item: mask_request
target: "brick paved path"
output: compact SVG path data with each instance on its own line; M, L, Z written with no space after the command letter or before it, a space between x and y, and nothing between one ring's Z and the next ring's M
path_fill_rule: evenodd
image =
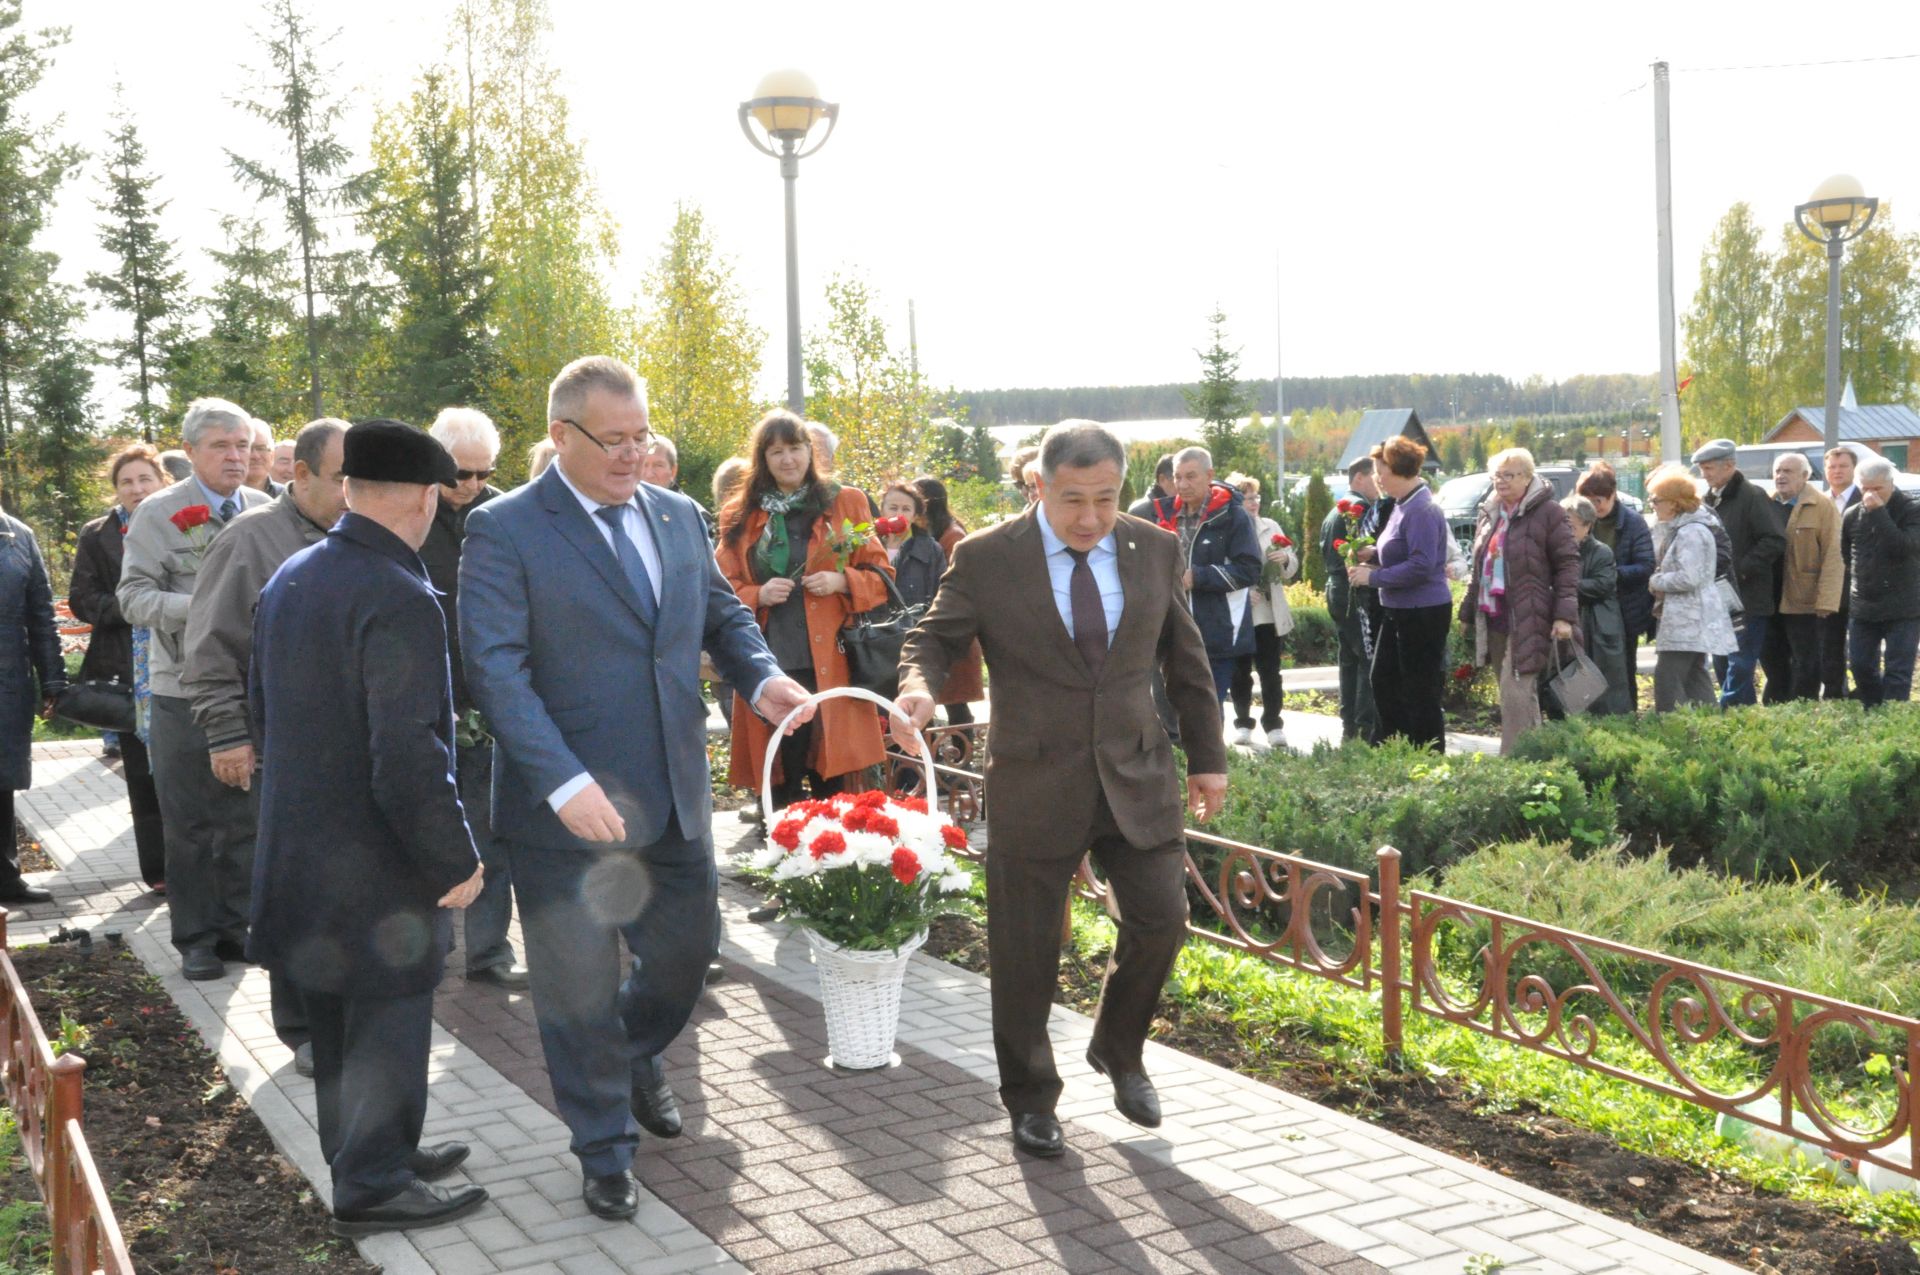
M397 1273L569 1275L706 1270L875 1272L1028 1271L1397 1272L1458 1275L1480 1254L1536 1275L1724 1275L1737 1269L1262 1084L1150 1044L1147 1059L1168 1115L1160 1131L1135 1130L1112 1111L1110 1091L1081 1061L1091 1023L1059 1008L1051 1025L1068 1087L1060 1108L1072 1150L1058 1162L1033 1161L1013 1154L995 1091L984 979L917 955L907 973L898 1068L867 1074L831 1073L806 943L787 926L746 923L747 895L724 890L726 980L713 987L667 1061L688 1125L681 1140L645 1140L635 1166L646 1202L635 1224L603 1224L578 1203L579 1175L553 1107L528 998L449 976L438 995L428 1138L463 1137L476 1147L469 1175L494 1191L495 1203L463 1224L364 1242L367 1255ZM250 969L214 983L185 983L166 939L166 915L137 886L122 786L91 745L43 745L35 750L37 789L21 795L20 812L58 862L59 905L15 914L13 929L23 939L62 920L121 929L195 1021L284 1150L328 1194L312 1123L312 1093L265 1022L265 974ZM715 827L726 851L745 842L745 827L723 813Z

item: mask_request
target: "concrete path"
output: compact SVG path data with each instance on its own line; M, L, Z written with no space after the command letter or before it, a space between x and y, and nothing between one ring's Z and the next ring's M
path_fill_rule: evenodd
M1063 1066L1070 1155L1048 1163L1015 1156L996 1099L985 979L916 955L904 991L899 1067L860 1075L831 1072L804 936L784 924L747 923L750 895L724 890L726 980L715 985L667 1060L689 1127L678 1142L647 1141L636 1164L646 1202L634 1224L606 1224L585 1214L564 1128L555 1116L529 1000L450 976L437 999L428 1136L472 1142L471 1179L489 1185L495 1202L463 1224L364 1242L366 1255L397 1275L723 1271L939 1272L1172 1271L1458 1275L1480 1257L1537 1275L1726 1275L1736 1269L1357 1120L1154 1044L1146 1057L1169 1116L1159 1131L1137 1130L1112 1112L1109 1090L1081 1061L1092 1023L1056 1007L1052 1030ZM36 746L36 789L19 797L20 815L56 860L56 905L13 913L16 943L65 923L120 930L193 1020L284 1150L326 1199L330 1191L313 1126L312 1093L267 1025L265 974L250 968L213 983L186 983L167 939L166 910L138 885L122 783L90 743ZM727 813L715 825L723 856L749 846L749 828Z

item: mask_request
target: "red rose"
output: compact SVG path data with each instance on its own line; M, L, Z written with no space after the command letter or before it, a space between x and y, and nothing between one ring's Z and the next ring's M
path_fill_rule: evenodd
M208 505L200 504L181 508L170 517L170 521L183 533L208 522L211 518L211 511Z
M1271 546L1278 548L1290 547L1291 543L1290 539L1283 533L1276 533L1271 540Z
M844 851L846 847L844 837L838 832L829 830L821 833L811 842L809 849L814 859L822 859L828 855Z
M1332 547L1337 551L1343 550L1348 542L1344 539L1336 539L1332 541Z
M950 824L943 824L940 831L944 842L950 849L961 850L966 849L969 843L967 834L957 826Z
M1464 682L1471 680L1474 675L1474 667L1470 664L1462 664L1454 670L1453 676L1456 680Z
M891 861L891 870L894 877L903 885L911 886L920 874L920 863L917 856L905 846L898 846L894 849Z
M882 535L896 535L904 533L908 526L908 521L904 516L893 515L880 518L875 524L875 530Z

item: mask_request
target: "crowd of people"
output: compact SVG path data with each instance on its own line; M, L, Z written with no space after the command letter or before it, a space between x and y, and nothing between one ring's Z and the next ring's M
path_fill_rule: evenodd
M937 476L903 477L869 493L837 479L833 431L783 409L768 412L713 477L711 510L680 493L678 450L649 427L645 383L616 359L570 363L548 388L549 426L518 489L495 486L502 438L483 412L451 405L424 431L396 421L313 420L284 442L237 404L207 398L188 405L178 453L131 445L107 463L116 502L79 535L69 600L93 630L79 679L124 689L135 728L117 734L142 877L166 902L185 977L212 980L241 960L268 966L274 1029L316 1081L339 1228L347 1235L442 1222L478 1206L485 1191L432 1188L467 1149L420 1146L431 996L461 913L467 980L532 993L556 1096L596 1215L631 1217L638 1201L629 1166L642 1131L675 1137L682 1119L660 1057L714 971L719 935L703 685L729 723L729 780L754 789L771 754L773 807L879 783L885 719L859 700L813 698L853 680L841 630L894 598L922 614L901 656L899 707L913 726L971 723L990 670L994 695L988 878L995 1040L1016 1147L1059 1155L1058 1079L1044 1029L1067 879L1089 845L1120 899L1121 939L1090 1055L1130 1120L1159 1122L1139 1048L1184 928L1183 820L1216 812L1225 793L1225 744L1283 746L1281 659L1300 554L1245 474L1219 478L1204 447L1168 454L1124 520L1125 448L1099 424L1065 421L1013 463L1028 511L976 532L955 516ZM1652 709L1754 703L1758 669L1767 703L1853 695L1869 707L1909 697L1920 624L1920 504L1896 488L1891 464L1841 447L1825 456L1825 493L1797 454L1776 461L1771 496L1741 476L1725 439L1648 478L1649 526L1600 461L1560 500L1523 448L1496 454L1470 549L1457 544L1427 482L1424 447L1396 436L1348 469L1348 493L1315 531L1337 640L1342 737L1444 747L1448 650L1455 634L1497 681L1502 751L1561 706L1548 682L1580 650L1605 676L1590 713L1637 713L1637 646L1657 642ZM0 518L0 620L22 635L13 667L0 667L0 793L29 786L31 722L67 689L47 571L31 530ZM10 857L0 861L0 902L43 902ZM1188 753L1187 802L1179 803L1170 743ZM526 960L509 939L518 909Z

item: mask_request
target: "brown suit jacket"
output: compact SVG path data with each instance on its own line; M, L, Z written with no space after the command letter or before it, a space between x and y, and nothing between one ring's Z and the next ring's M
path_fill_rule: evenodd
M988 665L991 710L987 777L989 842L995 853L1075 858L1087 848L1098 793L1103 791L1119 829L1133 846L1148 849L1179 841L1185 828L1184 794L1179 790L1170 741L1156 714L1150 687L1151 671L1161 668L1194 773L1225 773L1227 767L1220 712L1205 648L1179 587L1182 565L1177 538L1144 520L1121 514L1114 529L1124 604L1102 673L1097 682L1074 646L1054 601L1036 506L1019 517L962 540L928 612L905 643L900 669L902 692L934 694L977 637Z

